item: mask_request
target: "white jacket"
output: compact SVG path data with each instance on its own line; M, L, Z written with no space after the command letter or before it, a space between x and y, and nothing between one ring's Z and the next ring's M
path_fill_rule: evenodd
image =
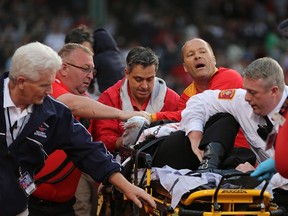
M219 112L229 113L234 116L239 123L250 146L252 151L255 153L258 164L268 158L273 157L275 152L273 147L266 151L266 144L257 133L258 125L266 124L264 119L254 113L252 107L245 100L246 89L235 89L233 90L207 90L190 98L187 102L186 107L182 112L182 119L180 123L180 129L186 132L186 136L191 131L203 131L205 124L210 117ZM274 113L279 111L288 94L288 85L286 87L280 102L268 116L277 131L279 126L271 118ZM288 179L281 178L280 182L278 178L281 176L277 174L277 185L278 187L288 183ZM288 184L284 189L288 189ZM274 178L273 176L271 183Z

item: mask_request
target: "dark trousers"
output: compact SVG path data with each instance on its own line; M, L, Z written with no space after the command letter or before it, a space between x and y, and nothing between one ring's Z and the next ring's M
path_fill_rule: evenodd
M288 216L288 191L286 190L281 189L279 188L275 188L277 189L273 189L273 197L274 195L273 202L275 203L281 208L285 210L285 214L284 212L283 216Z
M207 122L204 130L203 137L200 143L199 148L203 150L208 143L214 142L218 142L222 144L227 153L226 160L223 161L221 169L230 169L234 168L238 165L247 161L254 165L256 158L254 154L250 149L242 148L233 148L236 136L239 130L239 125L232 115L224 113L220 113L211 117ZM158 167L163 167L165 164L175 169L185 169L183 168L194 170L198 169L199 163L200 163L196 155L193 153L189 139L183 131L177 131L171 135L159 144L157 151L154 156L153 161L153 166Z
M75 216L73 206L75 202L75 198L72 199L66 202L61 203L55 202L46 201L38 199L32 196L30 196L29 199L29 216Z

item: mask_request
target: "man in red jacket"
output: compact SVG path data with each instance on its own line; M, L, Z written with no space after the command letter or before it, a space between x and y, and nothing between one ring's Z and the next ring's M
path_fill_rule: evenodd
M191 75L193 81L184 91L181 95L178 101L178 111L155 112L151 114L151 121L166 119L179 122L181 119L181 113L190 97L206 90L239 88L243 88L243 79L238 71L229 68L219 67L216 66L216 58L212 48L209 43L199 38L194 38L185 43L182 48L183 66L185 71ZM199 163L198 159L190 156L194 154L189 149L191 145L189 140L182 131L178 131L162 142L159 147L154 159L153 165L160 166L168 165L177 169L185 168L196 169ZM246 154L246 150L249 146L240 128L238 135L238 124L232 116L215 116L210 127L210 131L206 133L205 138L201 140L207 144L213 141L233 142L235 147L245 147L243 148L237 148L235 154L240 152ZM179 155L187 155L188 160L179 160ZM224 133L222 134L224 124L227 124ZM235 128L231 126L235 124ZM236 141L235 138L236 133L237 134Z
M177 93L167 87L165 81L155 76L158 69L159 60L156 54L149 48L139 47L134 47L128 54L126 59L125 78L119 81L113 86L109 88L100 95L98 101L104 104L126 111L145 111L149 113L164 111L177 111L177 104L179 97ZM92 134L95 140L103 141L105 144L108 150L112 152L119 149L122 144L122 136L124 132L123 121L115 119L108 120L95 120L92 124L93 129Z
M195 38L188 41L183 45L182 50L182 55L184 71L189 74L192 78L192 82L183 92L180 96L178 103L178 110L175 112L165 111L167 112L158 112L151 114L151 120L153 121L165 119L173 120L179 122L181 119L181 114L182 110L186 107L186 103L190 97L194 95L202 92L206 90L239 88L243 88L243 79L238 71L229 68L219 67L216 66L216 58L214 54L213 50L209 43L199 38Z

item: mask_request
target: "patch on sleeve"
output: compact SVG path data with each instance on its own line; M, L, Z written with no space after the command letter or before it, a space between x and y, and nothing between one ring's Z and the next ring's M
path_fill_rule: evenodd
M219 92L218 99L226 99L230 100L234 97L236 90L234 89L229 89L227 90L223 90Z

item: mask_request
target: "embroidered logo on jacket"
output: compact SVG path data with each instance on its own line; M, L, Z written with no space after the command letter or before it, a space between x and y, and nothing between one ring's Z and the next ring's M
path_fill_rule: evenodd
M38 136L43 138L47 138L47 136L46 131L48 127L49 129L49 125L48 125L45 123L43 123L43 124L38 127L38 128L34 133L35 136Z
M223 90L219 92L218 99L226 99L230 100L234 97L236 90L234 89L229 89L227 90Z

